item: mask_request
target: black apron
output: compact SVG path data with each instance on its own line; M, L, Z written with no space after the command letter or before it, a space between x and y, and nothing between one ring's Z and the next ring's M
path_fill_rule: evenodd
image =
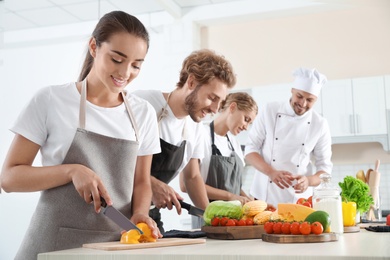
M151 175L161 181L167 184L179 173L177 172L183 161L185 150L186 144L186 140L183 140L179 146L174 145L167 142L160 138L161 153L153 155L151 170ZM164 234L163 222L161 220L161 215L160 210L152 205L148 215L155 221L161 233ZM169 97L166 104L158 119L159 124L166 114Z

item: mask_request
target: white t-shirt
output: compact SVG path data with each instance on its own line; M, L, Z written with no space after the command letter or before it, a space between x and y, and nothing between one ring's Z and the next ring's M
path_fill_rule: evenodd
M168 105L167 108L167 115L160 121L159 126L160 138L169 143L174 145L179 146L183 140L186 140L185 152L182 164L176 173L180 173L192 158L201 159L204 157L203 140L204 139L203 132L203 127L202 123L196 123L188 116L182 119L176 118ZM167 103L161 91L157 90L138 90L131 93L146 100L154 107L157 117ZM185 126L185 132L183 130Z
M212 151L211 146L211 142L210 123L205 123L204 126L205 135L204 148L204 157L201 161L201 172L202 178L206 181L207 179ZM217 147L223 156L227 157L232 155L232 151L227 139L226 136L221 136L214 133L214 143ZM241 160L245 167L245 163L243 153L240 144L235 136L229 132L227 134L231 143L233 146L234 150L238 156Z
M72 142L79 124L80 93L78 91L74 82L62 85L45 87L39 90L23 110L10 130L21 135L35 143L41 146L42 162L43 166L57 165L62 163ZM126 109L124 103L116 107L110 108L100 107L86 101L86 118L85 129L92 132L111 137L129 140L135 140L135 133ZM149 103L133 95L127 93L127 97L138 129L139 139L139 147L138 156L154 154L161 152L159 141L157 121L153 109Z

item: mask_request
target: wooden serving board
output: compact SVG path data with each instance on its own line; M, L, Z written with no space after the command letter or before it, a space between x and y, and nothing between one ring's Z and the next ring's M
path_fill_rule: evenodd
M263 234L262 236L262 240L266 242L281 243L307 243L326 242L337 241L339 236L338 234L334 233L322 233L324 234L317 235L313 234L307 235L294 235L272 234Z
M344 226L344 233L349 233L360 232L360 227L356 225L354 226Z
M261 239L262 235L265 233L264 229L264 225L255 225L251 226L204 226L200 229L206 233L206 237L216 239L229 240L252 239Z
M97 243L83 244L82 247L95 249L111 251L118 250L143 249L148 248L165 247L172 246L189 245L194 244L201 244L207 241L204 239L177 238L161 238L155 242L151 242L135 244L123 244L118 241L110 242Z

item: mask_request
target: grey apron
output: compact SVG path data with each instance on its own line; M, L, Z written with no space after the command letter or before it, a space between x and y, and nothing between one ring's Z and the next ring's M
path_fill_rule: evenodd
M88 204L80 197L72 182L65 185L42 191L39 201L21 247L15 259L26 260L36 260L38 253L81 247L85 243L116 241L120 239L121 228L101 213L97 215L92 204ZM102 180L117 208L125 215L130 218L132 210L131 205L133 189L134 173L138 148L138 136L137 129L127 98L122 94L127 111L134 129L137 141L126 140L105 136L85 130L86 90L86 78L82 85L80 104L80 125L64 160L62 164L82 164L93 170Z
M225 190L234 194L239 195L241 190L242 184L242 175L244 168L242 163L240 159L234 150L233 146L230 141L227 135L226 136L232 150L232 156L222 156L222 155L214 143L214 125L211 121L210 127L212 146L212 152L209 169L206 181L205 183L215 188Z
M161 181L167 184L177 175L177 172L181 165L183 161L185 150L186 144L186 140L183 140L179 146L174 145L167 142L160 138L161 153L153 155L151 170L151 175ZM163 222L161 220L161 216L160 209L152 206L149 212L149 216L155 221L161 233L164 234ZM167 101L158 118L159 125L161 121L167 114L167 109L170 93L168 97ZM183 139L185 139L185 125L182 134Z
M226 136L227 140L230 145L232 152L231 156L223 156L219 150L216 146L214 142L215 137L214 130L214 123L213 120L210 124L210 129L212 154L210 160L209 171L206 180L206 184L215 188L227 191L237 195L240 195L242 184L242 175L244 171L244 168L241 160L235 152L233 146L230 141L227 135ZM192 228L199 228L204 225L203 219L198 217L192 216Z

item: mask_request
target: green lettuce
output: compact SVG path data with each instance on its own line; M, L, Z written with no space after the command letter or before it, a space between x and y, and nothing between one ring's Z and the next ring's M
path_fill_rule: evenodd
M211 225L211 219L217 216L220 217L226 217L230 218L239 219L242 217L242 205L240 201L236 200L232 201L227 201L218 200L211 202L207 207L203 215L204 220L206 224L207 225Z
M338 183L341 189L341 197L344 202L355 202L357 207L357 211L361 213L367 212L374 203L372 196L369 194L370 190L368 185L359 179L352 176L346 176L343 181Z

